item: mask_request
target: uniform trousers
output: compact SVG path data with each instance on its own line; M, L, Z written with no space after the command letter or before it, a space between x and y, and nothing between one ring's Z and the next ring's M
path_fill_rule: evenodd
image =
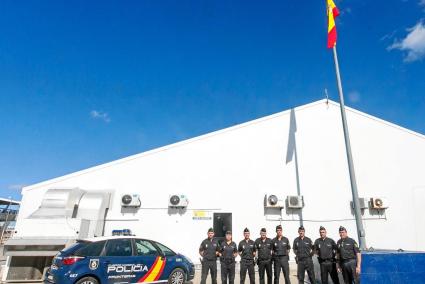
M248 272L249 277L250 281L250 284L255 284L255 275L254 260L246 259L241 259L240 266L240 283L243 284L245 283L246 273Z
M208 271L209 273L210 271L212 284L217 284L217 264L216 260L203 260L202 263L202 269L201 280L201 284L206 284L206 280L208 275Z

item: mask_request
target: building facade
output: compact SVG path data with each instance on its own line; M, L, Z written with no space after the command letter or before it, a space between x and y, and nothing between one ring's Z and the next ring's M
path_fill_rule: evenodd
M292 241L297 235L297 229L302 223L306 229L306 235L313 239L317 238L320 225L326 227L330 237L338 239L338 226L345 225L350 236L357 239L350 184L339 105L331 101L322 100L316 102L215 132L26 187L22 190L23 197L16 227L15 242L9 245L9 270L13 271L12 258L17 253L14 244L43 243L40 239L61 240L60 245L79 237L98 235L111 235L113 230L130 229L134 234L161 242L199 262L198 248L209 227L214 227L219 238L227 230L232 230L235 242L241 240L245 226L251 230L252 238L257 238L262 227L267 229L269 236L273 236L276 225L281 224L285 235ZM347 115L359 194L363 204L362 215L366 233L367 247L387 249L425 250L423 238L425 231L425 136L347 107ZM123 206L123 195L130 195L141 202L133 207ZM180 197L181 207L175 207L169 199L174 195ZM276 203L268 198L272 195L277 198Z

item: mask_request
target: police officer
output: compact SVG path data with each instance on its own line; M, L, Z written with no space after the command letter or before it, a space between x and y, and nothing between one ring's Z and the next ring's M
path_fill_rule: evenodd
M240 268L240 282L241 284L245 283L245 279L247 271L249 275L250 280L250 284L255 284L255 279L254 258L256 253L254 241L250 240L250 232L247 227L244 230L244 240L240 241L238 248L239 253L241 257Z
M255 242L255 246L257 253L257 258L258 256L257 262L259 274L260 284L265 284L265 271L267 275L267 283L272 284L272 243L271 239L267 237L266 229L262 228L260 231L260 238L257 238Z
M220 260L221 264L221 276L222 284L234 284L235 272L235 258L238 252L236 243L232 241L232 233L228 230L225 235L225 240L221 243L219 251Z
M337 268L338 266L338 271L342 271L343 276L345 284L359 283L359 279L361 263L361 256L359 248L355 240L348 237L346 229L342 226L340 226L339 231L340 238L337 243L337 255L338 261Z
M272 247L274 262L274 284L279 284L280 272L282 268L285 280L285 284L290 284L289 263L288 264L289 258L289 252L291 248L289 241L286 237L283 236L282 227L281 225L277 225L276 230L277 235L272 241Z
M293 245L293 249L296 256L297 270L298 279L300 284L304 283L305 274L306 270L311 284L312 283L316 283L315 278L313 261L312 260L312 256L314 253L313 247L313 243L311 239L305 236L305 228L301 225L298 230L299 236L294 240Z
M206 279L208 275L209 270L211 275L212 284L217 284L217 263L216 263L218 252L219 247L217 242L214 236L214 231L211 227L208 231L208 238L202 241L199 249L199 253L202 258L202 267L201 284L206 284Z
M334 240L327 237L327 233L326 229L321 225L319 230L320 238L316 239L314 245L314 250L317 255L320 266L321 278L322 284L328 284L328 275L330 274L333 284L339 284L339 280L337 271L336 266L336 254L337 246Z

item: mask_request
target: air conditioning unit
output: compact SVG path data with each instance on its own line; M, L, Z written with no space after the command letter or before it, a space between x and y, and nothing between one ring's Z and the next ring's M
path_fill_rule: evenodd
M276 195L270 194L272 195L265 195L264 200L264 207L269 208L284 208L284 200L280 200Z
M303 196L287 196L287 204L288 208L297 209L303 208L304 204L303 200Z
M169 198L169 207L176 208L183 208L187 207L189 202L188 198L184 195L170 195Z
M121 206L124 207L139 207L141 206L140 195L138 194L125 194L121 196Z
M360 209L368 209L368 204L366 199L364 198L359 198L359 205ZM350 201L351 208L354 210L354 205L353 201Z
M380 197L374 197L370 199L370 204L372 209L387 209L388 207L388 203L387 199Z

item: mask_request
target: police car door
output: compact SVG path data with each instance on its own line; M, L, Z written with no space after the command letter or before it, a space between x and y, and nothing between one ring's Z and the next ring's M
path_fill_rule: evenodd
M165 266L165 259L159 252L150 240L136 239L134 241L135 247L136 263L144 267L137 275L137 282L144 282L149 283L159 281Z
M101 282L104 283L135 283L138 271L142 269L139 266L135 265L135 260L133 254L133 248L132 239L128 238L121 239L112 239L107 241L104 251L104 255L101 259L103 270L104 276Z

